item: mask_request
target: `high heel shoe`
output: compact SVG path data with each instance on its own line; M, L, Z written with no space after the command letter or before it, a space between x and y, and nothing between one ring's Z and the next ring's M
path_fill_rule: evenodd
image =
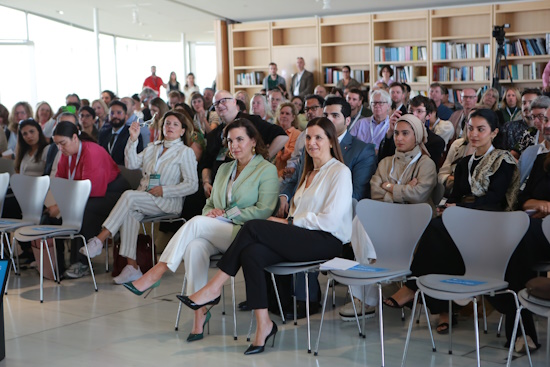
M211 307L207 310L208 312L211 308L219 303L221 298L221 295L214 299L210 301L203 304L197 304L193 301L187 296L179 295L175 296L184 304L188 307L194 310L197 310L205 306L211 305Z
M209 332L209 321L211 317L211 313L208 311L207 311L205 320L203 324L203 332L198 334L190 333L187 338L187 342L191 342L196 341L203 339L204 329L207 324L208 324L208 334Z
M264 345L260 346L254 346L252 343L244 353L245 355L249 355L261 353L265 350L265 345L270 337L273 336L272 347L274 347L275 339L275 337L278 331L277 325L272 320L272 326L273 324L271 331L266 337L264 343Z
M135 287L132 282L123 283L123 286L127 289L133 293L138 296L140 296L146 292L148 292L147 293L144 298L148 298L147 297L152 290L160 285L160 280L155 283L143 291L140 291L136 288Z

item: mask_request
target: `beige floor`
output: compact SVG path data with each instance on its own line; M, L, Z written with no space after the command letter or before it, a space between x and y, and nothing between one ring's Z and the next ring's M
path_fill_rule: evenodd
M12 277L9 284L9 294L3 298L7 357L0 365L10 367L43 365L60 367L69 366L200 366L302 366L381 366L378 318L367 320L367 338L359 339L354 322L340 322L337 312L330 308L326 316L319 355L307 354L307 328L302 320L297 327L290 323L283 326L279 317L273 316L274 321L280 325L274 348L267 348L265 353L255 356L244 356L250 313L238 312L238 340L234 341L232 335L233 329L230 290L226 287L227 315L221 316L221 305L214 308L209 335L202 341L188 344L185 340L190 329L192 313L183 309L179 332L173 331L178 302L174 295L180 292L183 273L183 266L174 274L166 274L160 287L153 291L148 299L137 297L121 287L112 284L110 274L105 274L103 256L95 260L99 292L93 292L91 277L75 280L64 280L60 286L51 281L45 281L45 303L39 304L38 274L33 270L23 271L21 277ZM461 318L453 335L454 355L447 354L447 337L436 335L437 352L431 352L425 319L421 318L420 326L415 326L407 366L475 366L475 351L472 319ZM385 308L384 312L385 330L386 366L400 366L408 323L401 322L399 311ZM496 338L495 333L498 316L493 313L489 319L489 335L481 335L482 366L504 366L506 353L502 346L505 340ZM547 366L544 347L533 355L534 366ZM244 300L244 285L242 275L237 276L237 301ZM541 343L546 344L546 320L540 319L538 325ZM312 319L313 344L316 339L321 315L314 315ZM521 356L512 362L514 367L528 366L527 357ZM343 304L346 291L344 287L337 287L338 304Z

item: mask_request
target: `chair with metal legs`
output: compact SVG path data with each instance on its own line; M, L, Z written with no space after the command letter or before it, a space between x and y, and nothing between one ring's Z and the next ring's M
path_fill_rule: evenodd
M63 225L42 225L27 226L19 228L15 231L15 238L19 241L27 241L40 240L40 302L43 303L43 250L45 245L51 262L51 259L46 240L49 238L56 238L73 239L77 237L82 239L85 248L92 277L95 291L98 290L92 265L87 246L86 239L79 233L81 229L84 212L91 190L91 180L70 180L59 178L52 179L50 188L58 206L63 219ZM56 266L57 280L59 284L59 274L58 269ZM56 246L54 246L54 253L56 257Z
M328 270L329 277L344 285L353 286L362 286L365 293L365 286L376 286L378 290L378 309L382 366L385 366L384 338L382 296L382 285L393 282L405 281L410 273L410 266L416 245L432 216L432 208L427 204L400 204L381 202L368 199L364 199L357 204L357 215L370 239L375 249L377 258L375 263L362 265L356 270ZM328 292L324 297L321 320L315 352L317 356L325 311ZM362 329L357 318L357 312L354 307L360 337L364 336L365 322L364 317Z
M515 298L516 309L520 309L519 301L516 293L508 289L508 284L504 279L505 272L511 255L526 232L529 225L529 217L523 212L497 212L469 209L456 206L445 209L443 216L443 223L458 249L464 262L466 271L464 276L437 274L424 275L417 278L418 289L415 295L413 303L413 315L416 309L416 302L420 293L425 306L425 294L434 298L449 301L449 315L452 315L452 300L472 300L474 307L474 323L476 346L477 367L480 367L480 356L477 297L483 295L510 294ZM401 366L405 366L406 359L413 323L411 317ZM449 321L449 354L452 354L452 323ZM424 307L432 341L432 347L435 352L435 347L426 306ZM520 322L522 333L526 344L525 333L519 311L515 322ZM510 343L507 366L510 366L514 343ZM527 354L532 366L530 354L527 347ZM515 332L510 339L515 340Z
M17 174L13 174L10 179L12 190L17 200L22 212L22 219L18 219L6 218L0 219L0 230L1 252L3 257L5 243L12 259L14 255L18 260L17 252L15 247L16 241L10 241L10 235L18 228L31 225L36 225L40 223L45 198L50 184L50 180L48 176L35 177ZM18 261L12 261L14 273L18 274L17 269ZM5 179L6 173L0 175Z
M231 277L232 305L233 303L233 321L234 331L233 335L235 341L238 339L237 331L236 308L235 282L234 277ZM223 254L217 254L210 257L210 268L216 267L218 262L221 258ZM180 318L182 308L182 304L183 303L179 302L177 315L175 325L175 331L178 331ZM222 289L222 293L221 297L222 301L222 315L226 315L225 306L225 285ZM185 291L187 284L187 278L188 277L184 276L181 295L185 295Z

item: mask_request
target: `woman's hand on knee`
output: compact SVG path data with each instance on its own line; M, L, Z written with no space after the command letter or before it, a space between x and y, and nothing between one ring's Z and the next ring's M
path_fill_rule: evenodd
M205 215L208 217L214 218L219 216L223 216L225 212L224 210L218 208L214 208L209 212Z

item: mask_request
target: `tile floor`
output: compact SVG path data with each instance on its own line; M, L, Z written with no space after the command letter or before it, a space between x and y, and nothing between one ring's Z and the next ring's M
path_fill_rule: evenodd
M230 287L226 287L226 300L227 314L222 317L220 304L213 309L210 332L202 341L187 343L186 338L192 324L192 312L183 309L179 332L173 329L179 301L174 297L181 289L183 266L174 274L166 274L160 287L154 290L147 299L141 298L112 283L112 277L104 271L104 258L100 257L94 260L99 291L94 293L91 277L75 280L65 280L60 285L45 280L45 302L39 303L39 280L37 272L32 269L10 279L8 296L4 296L6 359L0 363L0 367L36 366L42 364L59 367L88 366L199 366L303 366L381 366L378 318L368 320L366 339L358 338L355 322L340 322L337 311L329 308L325 320L319 355L307 354L307 326L301 319L297 327L290 322L283 326L279 317L273 316L274 321L280 325L274 348L267 347L265 353L254 356L244 356L243 352L249 344L246 339L250 318L250 312L237 312L238 340L234 342ZM435 335L438 352L432 353L424 317L415 328L406 366L449 366L458 367L475 365L475 350L471 318L463 317L453 334L454 353L450 356L447 351L447 336ZM384 312L385 330L386 366L400 366L408 323L401 322L399 310L385 308ZM495 336L498 314L494 313L489 318L489 334L481 336L482 366L492 367L505 365L506 350L502 347L504 340ZM533 354L533 366L547 366L545 347ZM541 344L546 344L546 320L540 318L537 325ZM236 280L237 301L244 300L244 282L240 273ZM316 340L320 318L319 314L312 316L312 348ZM518 356L511 365L515 367L529 366L526 356ZM337 305L344 303L346 288L337 286ZM321 275L322 284L327 279Z

